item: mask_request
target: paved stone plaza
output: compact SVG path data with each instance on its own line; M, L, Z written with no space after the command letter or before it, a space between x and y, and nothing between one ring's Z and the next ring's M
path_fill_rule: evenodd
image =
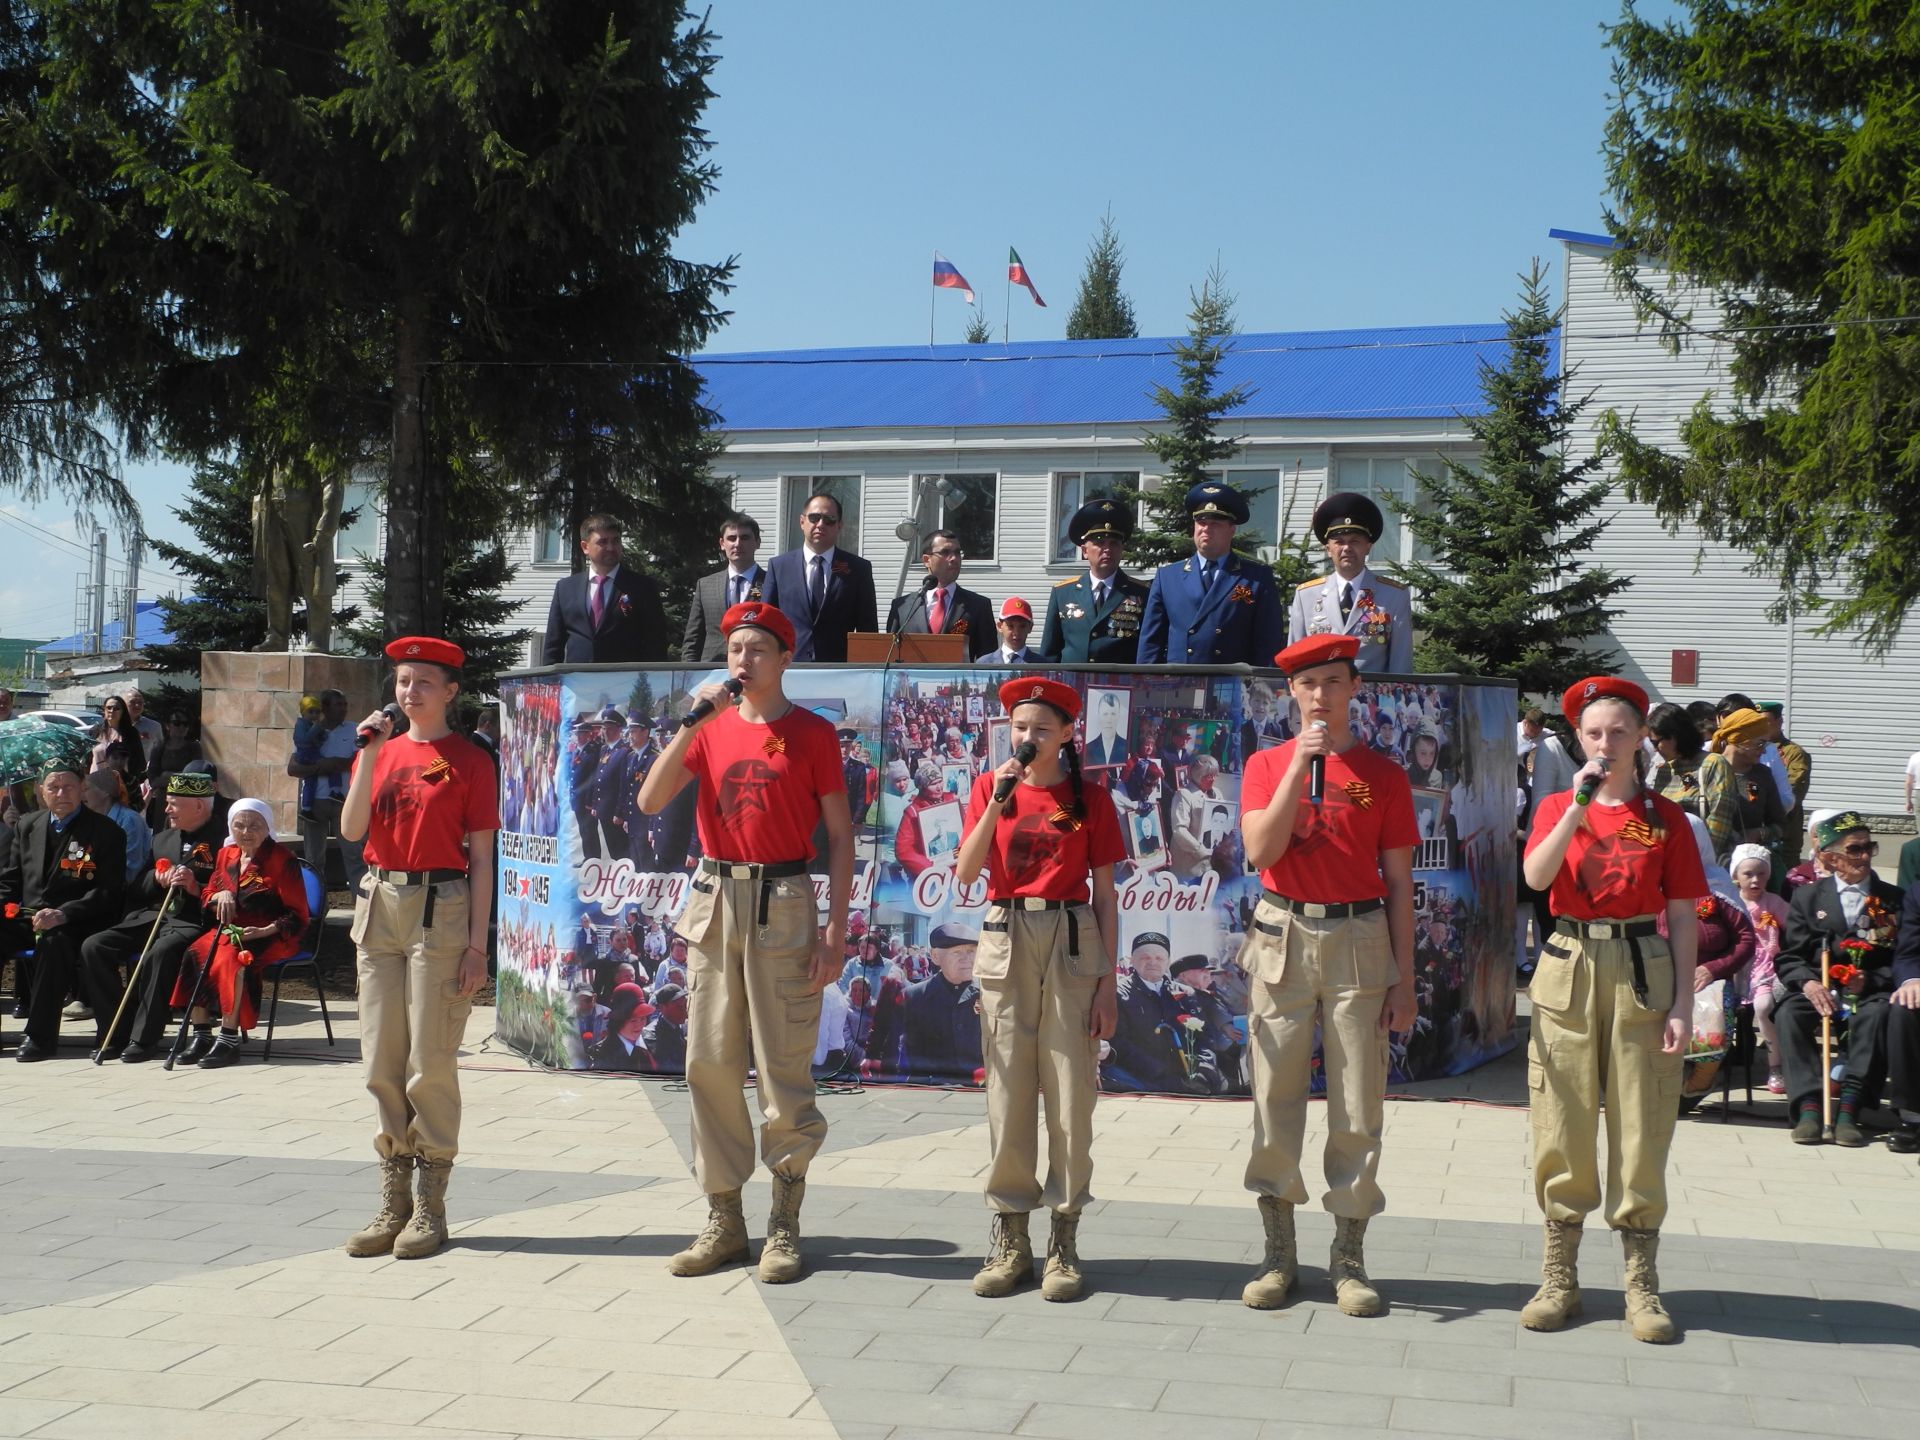
M1372 1321L1340 1316L1324 1281L1329 1218L1302 1212L1303 1287L1285 1311L1252 1313L1236 1297L1260 1250L1258 1216L1239 1184L1249 1118L1243 1103L1104 1099L1098 1111L1096 1203L1081 1228L1090 1292L1080 1304L977 1300L967 1286L984 1244L985 1109L978 1094L902 1089L825 1096L832 1131L806 1198L808 1277L794 1287L760 1287L743 1268L699 1280L671 1279L662 1264L703 1219L686 1160L686 1093L673 1085L537 1072L489 1039L492 1011L475 1011L464 1061L465 1148L450 1198L456 1243L429 1261L352 1260L339 1242L373 1212L371 1106L359 1083L350 1000L331 1064L315 1021L283 1029L275 1060L211 1073L86 1064L79 1029L54 1063L0 1067L0 1435L137 1440L390 1436L749 1437L1264 1437L1715 1437L1766 1434L1911 1438L1920 1428L1920 1169L1910 1156L1790 1146L1773 1106L1722 1125L1714 1113L1681 1121L1662 1277L1684 1341L1656 1350L1623 1334L1618 1253L1597 1226L1584 1257L1588 1318L1559 1336L1526 1333L1515 1318L1534 1281L1540 1234L1526 1176L1525 1067L1520 1057L1390 1103L1384 1173L1390 1209L1369 1233L1370 1270L1394 1308ZM762 1233L768 1189L748 1192L753 1232Z

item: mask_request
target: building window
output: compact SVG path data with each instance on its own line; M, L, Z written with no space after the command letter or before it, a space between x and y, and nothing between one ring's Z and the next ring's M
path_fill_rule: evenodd
M840 548L856 553L860 552L862 477L857 475L791 475L782 478L783 512L787 536L783 549L797 548L802 542L798 518L809 496L818 493L830 494L840 503L843 521L835 542Z
M342 504L342 522L335 534L334 553L337 562L351 562L365 558L379 558L379 486L371 480L353 479L346 483ZM351 522L346 518L351 513Z
M1050 559L1054 563L1070 562L1078 558L1078 549L1068 538L1068 527L1075 513L1088 501L1117 494L1124 489L1140 490L1140 475L1139 471L1068 471L1055 473L1054 521Z
M956 535L967 560L989 562L997 560L997 512L998 476L994 473L949 473L941 475L921 475L916 477L924 494L935 496L932 510L934 527L950 530Z
M1372 550L1371 562L1383 565L1431 562L1432 556L1427 546L1416 543L1389 501L1397 500L1426 514L1431 508L1431 499L1424 486L1418 485L1417 474L1442 474L1445 466L1436 454L1379 457L1340 456L1336 461L1332 490L1362 493L1378 503L1384 519L1383 534Z
M1280 542L1290 530L1297 532L1310 529L1311 506L1301 503L1294 483L1283 483L1281 470L1274 468L1230 468L1222 470L1209 470L1202 473L1209 479L1222 481L1236 489L1247 499L1250 513L1246 528L1255 532L1259 539L1257 558L1270 562L1276 558Z
M555 518L544 522L536 528L533 535L532 558L534 563L550 564L554 563L565 564L571 561L571 549L568 543L567 527L564 518Z

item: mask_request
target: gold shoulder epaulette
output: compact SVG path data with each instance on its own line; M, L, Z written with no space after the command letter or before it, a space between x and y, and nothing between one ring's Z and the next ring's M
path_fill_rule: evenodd
M1302 582L1297 585L1297 590L1304 590L1321 586L1325 583L1326 576L1322 576Z
M1080 577L1076 576L1056 583L1053 588L1067 588L1075 585L1079 583Z
M1405 582L1383 575L1375 575L1374 579L1381 584L1392 588L1407 589Z

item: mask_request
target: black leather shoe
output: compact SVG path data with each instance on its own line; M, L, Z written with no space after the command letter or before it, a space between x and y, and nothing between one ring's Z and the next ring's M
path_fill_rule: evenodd
M223 1068L236 1064L240 1057L239 1042L222 1040L215 1043L205 1056L197 1061L198 1068L208 1070Z
M1869 1142L1867 1134L1852 1116L1843 1114L1836 1120L1834 1140L1836 1145L1846 1148L1864 1148Z
M196 1031L178 1058L177 1064L196 1065L210 1053L215 1043L214 1033L210 1031Z
M1920 1152L1920 1125L1906 1124L1888 1134L1887 1139L1888 1149L1896 1153L1909 1154Z
M1810 1111L1802 1114L1794 1126L1791 1135L1792 1143L1804 1145L1816 1145L1822 1143L1824 1134L1821 1118L1817 1111Z
M27 1000L17 999L14 1003L10 1012L11 1019L24 1020L28 1018L29 1013Z
M160 1051L155 1047L151 1047L135 1042L127 1045L119 1056L121 1063L132 1064L140 1064L160 1057Z
M54 1052L51 1047L42 1046L30 1039L23 1039L15 1058L18 1063L32 1063L53 1058Z

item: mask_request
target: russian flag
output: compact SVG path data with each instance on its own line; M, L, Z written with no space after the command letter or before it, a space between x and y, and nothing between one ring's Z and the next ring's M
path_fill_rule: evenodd
M936 251L934 257L932 283L935 288L951 288L961 290L968 305L974 303L975 296L972 288L953 264Z
M1010 247L1009 254L1009 282L1022 285L1028 290L1034 302L1041 308L1046 308L1046 303L1040 296L1023 263L1016 250Z

